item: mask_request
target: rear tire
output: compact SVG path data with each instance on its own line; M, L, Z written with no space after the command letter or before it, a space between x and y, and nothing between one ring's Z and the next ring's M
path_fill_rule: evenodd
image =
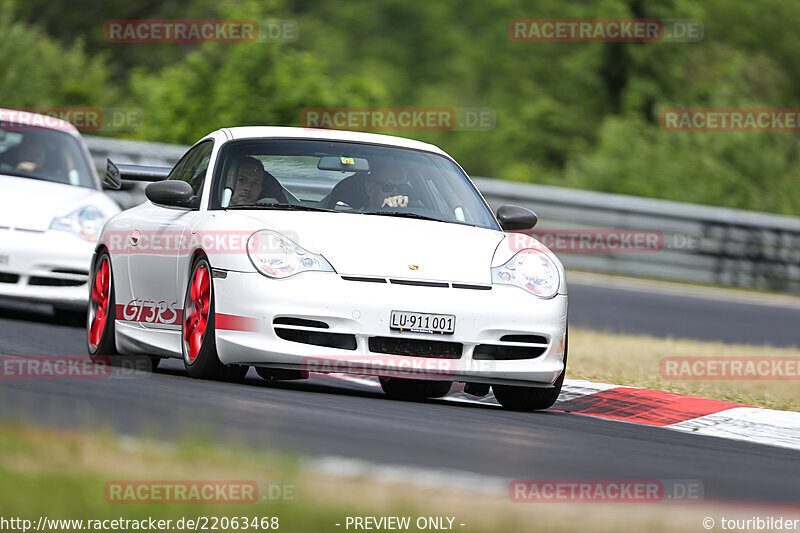
M115 296L110 256L104 251L97 258L92 270L90 300L86 316L87 338L87 347L90 358L94 361L104 360L104 356L118 355L115 344Z
M419 380L399 378L380 378L380 384L385 394L392 399L405 400L422 400L430 398L439 398L445 396L449 391L452 385L451 381L437 381Z
M250 367L239 365L225 365L219 360L216 348L215 331L214 293L210 265L205 257L200 257L194 263L184 299L184 317L181 330L183 359L187 374L192 378L209 379L232 382L242 382Z
M500 385L493 385L492 387L495 397L502 407L508 410L519 411L525 411L544 410L550 408L557 400L560 394L566 374L567 360L567 339L565 339L564 364L564 368L561 374L554 383L554 387L545 389L536 387L527 387Z

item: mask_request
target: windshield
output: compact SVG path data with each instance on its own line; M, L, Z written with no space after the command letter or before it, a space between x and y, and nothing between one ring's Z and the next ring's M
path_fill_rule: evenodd
M0 174L48 181L89 188L97 188L79 142L70 134L55 130L27 126L21 127L8 124L0 124Z
M417 150L354 143L306 140L258 140L231 142L224 150L218 166L210 207L215 208L318 209L346 213L368 214L430 219L497 229L496 223L490 211L460 168L446 157Z

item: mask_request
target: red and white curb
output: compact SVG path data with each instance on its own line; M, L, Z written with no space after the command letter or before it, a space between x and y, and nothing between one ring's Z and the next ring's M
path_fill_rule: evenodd
M578 380L566 379L560 397L551 410L657 427L696 434L758 443L800 450L800 412L774 410L745 406L735 403L646 389ZM443 400L454 402L498 405L492 393L480 398L460 392L452 392ZM373 388L380 388L377 378L338 375L341 379Z

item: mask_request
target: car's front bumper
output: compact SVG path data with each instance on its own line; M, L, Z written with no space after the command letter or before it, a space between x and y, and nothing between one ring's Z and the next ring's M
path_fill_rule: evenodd
M67 232L57 231L35 231L0 229L0 299L10 299L52 304L64 308L82 309L86 307L89 293L87 285L91 259L93 252L93 244Z
M460 358L447 360L426 358L425 371L418 376L412 371L407 377L491 383L507 383L548 386L562 373L567 319L567 296L560 295L548 300L542 300L517 287L495 285L489 290L415 286L343 280L339 274L308 272L283 280L270 280L257 273L225 272L225 278L215 277L216 342L220 360L228 364L245 364L307 370L330 368L358 374L365 361L378 373L381 362L385 360L387 369L418 368L421 357L410 355L390 355L370 351L370 338L378 337L405 340L444 341L463 345ZM354 350L307 344L278 337L276 330L288 326L272 324L276 316L324 322L329 328L316 331L355 337ZM388 328L391 310L456 315L455 333L451 335L399 332ZM519 345L498 340L504 335L537 335L546 338L541 355L532 358L513 360L477 360L473 357L477 345ZM357 363L329 366L323 363L328 360Z

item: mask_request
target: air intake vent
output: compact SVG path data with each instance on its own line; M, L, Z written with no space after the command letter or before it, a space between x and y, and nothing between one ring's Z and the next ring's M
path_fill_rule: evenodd
M357 346L355 335L291 329L281 328L276 327L275 332L280 338L288 341L318 346L348 350L355 350Z
M278 317L273 320L273 325L284 325L306 327L310 328L329 329L329 324L319 321L293 317Z
M28 280L28 285L33 286L48 286L71 287L80 286L86 284L86 280L67 279L61 278L55 278L40 276L33 276Z
M0 283L17 283L19 279L19 275L7 273L0 273Z
M463 345L460 343L440 341L432 341L420 339L408 339L392 337L371 337L369 340L369 350L374 353L430 358L451 359L459 359L462 355L463 349Z
M505 342L527 343L536 344L548 344L548 340L544 336L536 335L514 334L505 335L500 338L500 341Z
M493 345L483 344L475 347L473 354L473 360L516 360L533 359L543 354L548 349L544 347L508 346L502 345Z

